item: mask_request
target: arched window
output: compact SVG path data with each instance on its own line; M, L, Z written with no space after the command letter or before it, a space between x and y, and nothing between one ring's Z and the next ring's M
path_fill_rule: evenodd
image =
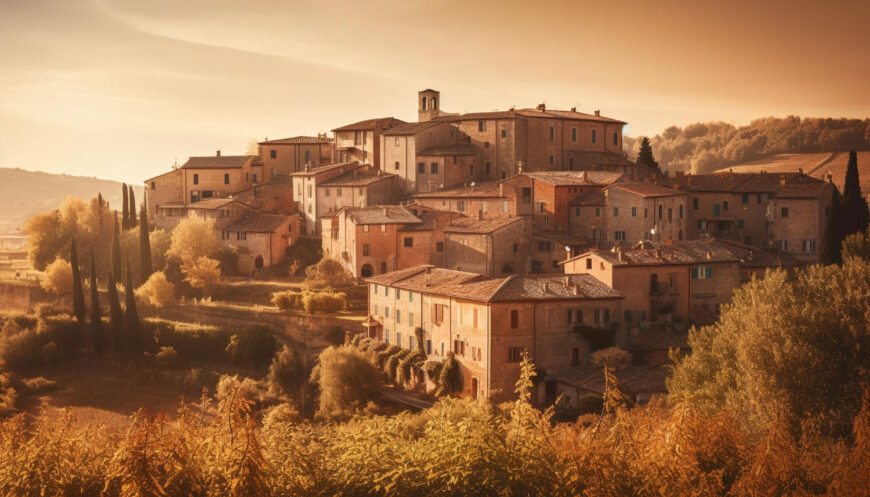
M427 97L423 97L421 106L422 110L427 110Z
M264 260L262 256L258 255L255 259L254 263L255 267L255 269L263 269L264 264Z
M436 97L431 97L431 109L436 111L437 107Z

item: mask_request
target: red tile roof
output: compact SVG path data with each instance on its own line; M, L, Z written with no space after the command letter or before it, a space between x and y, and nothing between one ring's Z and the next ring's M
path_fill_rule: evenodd
M259 142L259 144L279 145L288 144L329 144L334 141L330 138L326 137L308 136L298 136L289 138L270 140Z
M487 234L492 233L516 223L523 223L524 219L517 217L509 217L489 218L481 220L464 216L455 216L450 219L449 224L438 227L445 233L470 234Z
M606 190L615 189L619 189L647 198L678 196L686 195L687 192L671 188L650 183L617 183L607 187Z
M610 118L580 112L560 110L526 108L503 111L481 112L468 113L455 115L447 115L435 117L434 120L449 121L484 120L507 119L514 119L519 116L523 117L591 121L615 124L626 124L625 122Z
M602 189L593 189L591 190L582 191L571 200L568 203L569 206L585 205L598 206L602 206L606 205L606 198Z
M396 174L385 173L377 169L370 165L366 164L361 167L356 168L324 181L318 184L318 188L323 187L332 186L330 187L346 186L350 187L363 186L381 181L395 178Z
M311 176L320 174L331 171L335 169L343 167L347 169L356 168L360 166L358 161L349 161L347 162L338 162L321 166L310 168L309 170L299 171L290 174L290 176L298 177L299 176Z
M525 175L536 180L541 181L559 186L602 185L609 185L621 179L624 173L608 171L585 171L552 171L530 172L522 173Z
M430 192L416 194L413 198L419 198L423 199L430 198L474 198L478 197L485 198L494 198L505 197L500 191L498 182L484 182L479 184L456 187L452 187Z
M405 224L420 223L421 219L409 211L404 206L392 205L375 205L377 206L359 207L348 207L338 210L339 213L343 211L347 213L347 217L357 224Z
M385 136L400 136L415 135L426 130L444 124L440 122L428 121L426 122L415 122L399 124L384 131L381 134Z
M214 156L190 157L186 163L180 168L185 169L237 169L242 168L244 164L250 161L252 162L259 157L250 155L234 156Z
M269 233L273 232L279 227L286 222L289 216L285 216L272 214L256 214L239 220L224 227L222 231L243 232L254 232Z
M238 203L247 207L251 207L235 198L210 198L193 203L188 206L191 209L211 210L220 208L233 203Z
M391 117L387 117L383 118L378 118L370 119L339 127L332 130L334 132L366 130L384 130L400 124L404 124L404 121Z
M770 193L781 198L817 198L823 194L832 193L832 188L826 182L800 173L742 173L721 172L712 174L696 175L677 175L674 179L677 188L693 192L763 193Z

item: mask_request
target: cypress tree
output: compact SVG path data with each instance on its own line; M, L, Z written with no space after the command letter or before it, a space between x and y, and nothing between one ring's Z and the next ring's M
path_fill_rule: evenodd
M140 326L136 305L133 283L128 259L126 264L127 268L127 274L125 292L126 311L124 316L126 344L127 351L132 352L141 352L142 348Z
M90 250L90 277L89 281L90 285L91 305L91 321L92 343L94 351L101 354L105 350L103 338L102 319L97 284L96 271L96 267L93 249Z
M659 163L654 158L653 153L649 139L647 137L643 137L641 141L641 146L636 161L637 164L660 170Z
M77 249L75 238L72 238L70 246L70 263L72 267L73 285L73 306L74 314L79 324L81 330L84 331L84 324L86 311L82 284L81 279L80 268L78 260Z
M121 226L123 230L127 230L129 226L128 203L128 188L125 182L122 186L122 213Z
M143 202L140 215L139 223L140 245L140 282L145 283L153 272L152 266L151 253L150 236L147 213L147 197Z
M838 264L842 262L841 252L843 239L840 235L841 209L841 198L838 190L834 188L830 210L826 220L825 229L820 249L820 261L824 264Z
M128 186L129 191L128 195L129 203L128 213L129 217L128 224L128 228L135 228L137 225L137 212L135 199L135 195L132 186Z
M868 204L861 192L857 159L857 155L854 150L850 152L846 173L843 194L843 202L841 216L841 240L853 233L866 231L868 226L868 220L870 220L870 212L868 212Z
M112 274L116 281L120 281L121 276L122 274L121 269L120 231L119 233L118 212L114 211L114 228L112 246Z
M121 306L117 290L115 275L110 272L108 286L108 293L110 312L110 324L112 345L114 349L119 350L123 348L125 344L124 335L124 315Z

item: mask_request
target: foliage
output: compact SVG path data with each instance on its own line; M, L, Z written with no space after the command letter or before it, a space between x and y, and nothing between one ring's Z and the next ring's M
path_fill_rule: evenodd
M123 347L127 352L138 353L142 352L145 346L137 309L129 262L130 261L126 261L127 275L125 290L124 334L124 340Z
M797 428L803 420L821 416L823 432L843 436L848 434L870 374L870 356L865 352L870 345L870 274L864 261L849 259L841 266L812 266L798 271L792 281L783 270L769 271L763 280L755 279L736 291L732 303L725 306L717 324L690 331L689 344L693 352L688 358L675 357L677 364L667 386L672 396L690 403L704 413L711 414L727 409L732 412L754 432L778 423Z
M185 281L192 287L201 290L205 295L209 295L214 285L220 281L221 276L220 261L206 257L199 257L199 258L182 264L182 271L185 275Z
M277 347L277 343L271 330L261 326L252 326L251 328L232 335L226 349L230 359L234 362L257 368L265 367L272 359L275 354Z
M320 261L323 255L322 252L321 242L319 239L297 238L296 242L292 245L286 248L285 254L282 260L281 264L286 264L288 267L295 268L294 275L298 276L305 275L308 267Z
M318 415L326 419L338 419L345 418L362 409L373 399L380 379L380 374L368 360L362 352L352 347L344 346L340 347L329 347L320 354L320 362L311 378L319 385L320 393Z
M58 257L45 268L45 275L39 284L47 291L59 296L70 294L73 284L73 276L72 267L70 263Z
M110 312L109 317L109 334L112 347L117 350L122 349L125 340L124 335L124 315L121 306L118 292L118 288L113 273L110 273L107 288Z
M72 270L72 278L73 312L79 323L83 328L86 313L84 295L81 278L79 261L77 255L77 248L75 238L72 238L70 246L70 263Z
M725 122L695 123L682 128L673 125L650 139L652 149L665 171L690 171L695 174L709 173L717 169L779 153L802 153L846 151L852 149L868 149L867 138L870 134L870 120L805 118L790 116L785 118L763 118L752 121L749 125L737 127ZM636 157L642 140L625 139L624 143L632 156Z
M17 405L18 393L9 374L0 372L0 419L10 415L15 412Z
M305 270L306 280L306 285L310 288L333 288L352 285L353 279L349 272L344 268L340 262L325 255L317 264L309 267Z
M144 202L141 208L139 231L140 240L139 255L139 282L145 282L153 274L152 258L152 250L150 240L150 230L147 215L147 206Z
M186 363L201 362L216 364L223 364L227 362L228 355L226 350L232 336L231 332L226 330L201 326L189 326L185 327L171 322L159 321L143 323L153 335L158 346L163 347L172 347Z
M166 267L167 261L167 253L171 245L171 234L162 229L155 229L150 232L149 236L151 251L152 269L157 270L162 270Z
M453 352L449 352L446 358L442 361L442 365L439 372L438 381L438 388L436 392L437 396L451 395L459 389L461 377L458 363Z
M169 369L178 368L181 364L181 358L177 351L172 346L162 346L157 354L154 355L155 360L160 367Z
M303 308L306 313L333 313L343 310L346 299L346 294L327 291L317 292L307 290L303 292L302 301Z
M160 308L175 302L175 288L173 284L167 280L165 274L161 271L157 271L151 275L145 283L136 290L136 294L140 299L144 299L148 301L150 305L156 308Z
M591 354L591 359L594 364L602 368L609 368L619 370L631 364L632 360L632 357L629 353L622 349L617 347L610 347L601 349Z
M52 211L39 214L29 219L23 229L29 240L29 257L31 265L38 270L43 270L52 261L56 260L65 246L64 233L61 217L59 211Z
M299 357L294 352L292 348L284 345L280 351L275 355L269 368L268 381L273 388L288 395L296 395L307 381L306 372Z
M398 363L396 369L396 382L401 385L403 385L411 381L412 377L412 368L421 366L425 359L425 355L418 350L415 349L403 357Z
M638 154L637 153L636 161L639 165L643 165L655 169L660 170L659 163L654 159L654 155L650 143L649 138L645 137L642 137Z
M328 343L334 346L338 346L344 344L345 340L345 330L340 326L329 326L324 332L324 340Z
M302 301L302 293L297 291L287 290L288 291L275 292L272 294L271 303L282 310L302 309L303 306Z
M842 198L840 225L840 233L842 238L854 233L863 232L867 230L870 217L867 200L861 193L857 156L856 152L853 149L850 153L845 176L845 180Z
M35 368L41 363L43 342L35 329L30 327L24 328L10 320L5 322L0 330L0 370L21 371Z
M865 231L861 232L857 232L846 237L843 242L842 255L843 259L850 259L852 258L863 261L866 265L870 260L870 231Z
M176 259L183 264L189 264L202 258L211 258L218 252L220 245L215 234L213 222L196 217L182 219L172 232L170 246L167 252L168 257Z
M90 251L90 276L89 280L91 307L90 317L91 327L91 343L95 352L100 353L104 352L105 348L101 308L100 306L96 275L96 268L93 251Z

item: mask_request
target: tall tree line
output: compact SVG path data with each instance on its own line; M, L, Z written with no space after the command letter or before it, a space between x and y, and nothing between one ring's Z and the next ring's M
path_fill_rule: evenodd
M850 152L842 196L835 190L825 229L821 255L822 262L829 264L842 263L842 243L845 238L854 233L867 231L870 220L870 211L867 200L861 192L857 156L854 150Z

